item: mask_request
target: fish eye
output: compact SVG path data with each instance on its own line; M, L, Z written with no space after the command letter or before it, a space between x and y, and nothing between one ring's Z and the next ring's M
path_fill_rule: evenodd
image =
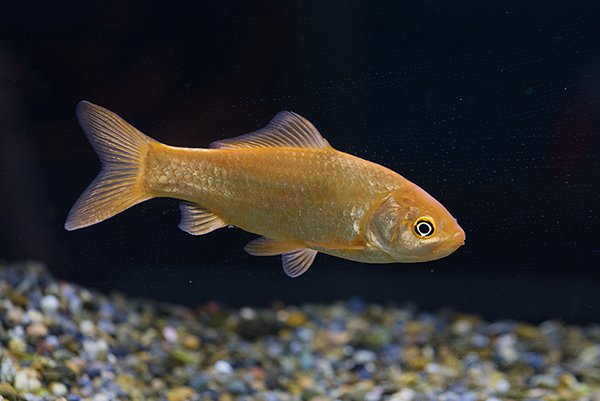
M420 238L430 238L435 232L435 225L432 218L427 216L418 218L413 225L413 231L416 236Z

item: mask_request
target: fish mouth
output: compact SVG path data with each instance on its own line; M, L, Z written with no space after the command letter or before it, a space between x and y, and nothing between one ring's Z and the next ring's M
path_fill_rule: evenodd
M459 227L459 230L452 235L449 240L450 242L458 244L458 246L461 246L465 244L466 236L466 235L463 229Z
M466 235L463 230L459 226L458 230L444 241L441 242L435 251L436 255L436 258L441 258L449 255L455 251L461 246L465 244Z

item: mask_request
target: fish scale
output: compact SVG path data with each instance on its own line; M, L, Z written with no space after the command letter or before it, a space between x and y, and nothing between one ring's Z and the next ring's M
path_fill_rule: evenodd
M399 187L404 179L390 170L332 149L325 151L288 148L248 148L225 150L212 150L177 148L160 145L153 149L148 158L147 184L153 195L178 198L193 202L211 211L228 223L257 234L293 241L345 241L350 243L359 239L358 227L366 211L383 193ZM182 175L193 176L191 180L181 180Z

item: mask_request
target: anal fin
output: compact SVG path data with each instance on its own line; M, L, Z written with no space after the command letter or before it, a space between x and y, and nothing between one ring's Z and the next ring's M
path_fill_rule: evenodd
M282 254L282 261L284 272L290 277L297 277L306 272L313 262L316 255L317 251L306 247L306 245L280 241L264 237L260 237L250 242L244 247L245 251L254 256L270 256Z
M309 248L305 248L303 249L294 251L283 254L282 258L283 268L285 273L290 277L294 278L299 276L306 272L312 264L317 253L317 251Z
M227 226L228 224L219 217L212 213L203 209L199 205L189 202L180 202L181 220L178 226L181 230L193 235L201 235L209 233L217 229Z

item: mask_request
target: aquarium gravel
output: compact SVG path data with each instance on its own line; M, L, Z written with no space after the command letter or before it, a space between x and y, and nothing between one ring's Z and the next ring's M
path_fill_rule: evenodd
M0 400L58 400L62 401L161 400L173 401L198 400L326 401L330 400L401 401L600 400L600 324L580 327L549 320L538 325L514 321L487 322L476 316L448 311L428 313L411 306L382 306L355 299L329 304L286 305L278 302L267 308L245 307L235 309L213 301L194 308L129 298L119 294L105 295L68 282L56 280L41 263L24 263L0 266Z

